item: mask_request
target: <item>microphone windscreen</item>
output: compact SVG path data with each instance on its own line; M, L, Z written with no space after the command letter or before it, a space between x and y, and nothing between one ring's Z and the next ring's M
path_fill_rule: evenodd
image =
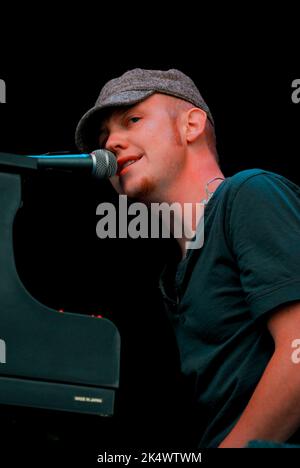
M93 176L100 179L107 178L114 176L117 172L117 163L116 156L111 152L107 150L103 149L97 149L91 153L94 157L96 163Z

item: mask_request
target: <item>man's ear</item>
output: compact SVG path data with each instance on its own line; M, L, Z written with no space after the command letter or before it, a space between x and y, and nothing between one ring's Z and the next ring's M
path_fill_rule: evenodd
M194 142L197 138L203 134L206 125L207 115L202 109L198 108L192 108L187 112L186 117L186 142L190 143Z

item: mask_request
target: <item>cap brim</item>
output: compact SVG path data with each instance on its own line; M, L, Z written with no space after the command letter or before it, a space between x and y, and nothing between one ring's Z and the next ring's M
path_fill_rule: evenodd
M97 104L83 115L78 124L75 133L75 143L79 150L83 152L91 152L99 147L99 133L101 121L109 108L124 106L130 106L142 101L148 97L149 97L156 92L151 90L152 91L126 91L113 95L102 101L100 105Z

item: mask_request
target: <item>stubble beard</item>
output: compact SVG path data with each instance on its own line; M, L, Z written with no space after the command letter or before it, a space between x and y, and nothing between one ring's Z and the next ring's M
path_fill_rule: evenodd
M153 193L155 189L155 184L153 180L146 176L143 176L132 188L128 187L126 189L126 184L122 184L122 188L125 194L130 198L146 203L150 203L152 200L151 201L151 196Z

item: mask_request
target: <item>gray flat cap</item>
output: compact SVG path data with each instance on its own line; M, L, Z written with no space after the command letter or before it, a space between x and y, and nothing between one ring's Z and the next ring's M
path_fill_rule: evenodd
M130 106L142 101L147 98L156 93L160 93L170 95L184 100L189 102L205 111L210 121L214 125L213 118L209 109L192 79L179 70L171 69L166 71L156 70L146 70L137 68L128 71L119 77L109 81L104 85L94 106L83 115L77 126L75 134L75 142L79 150L83 152L90 152L97 149L101 118L103 118L103 111L111 107L124 106Z

